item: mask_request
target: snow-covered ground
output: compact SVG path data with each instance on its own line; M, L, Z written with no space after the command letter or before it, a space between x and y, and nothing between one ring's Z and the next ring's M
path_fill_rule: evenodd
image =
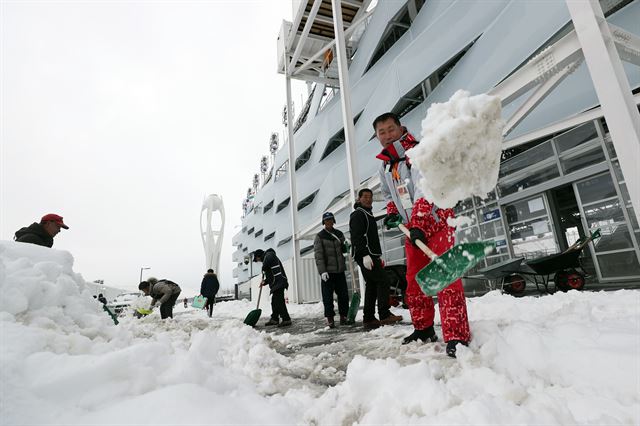
M640 424L640 291L570 293L517 299L495 292L468 301L473 340L468 348L460 347L457 360L446 357L443 343L400 345L400 340L412 330L407 310L395 310L404 316L405 322L366 333L358 327L339 327L333 330L323 327L321 305L288 305L296 326L276 331L246 327L241 321L256 305L243 301L219 303L211 320L202 312L177 306L174 320L161 321L157 312L139 321L128 315L116 327L89 292L81 276L72 271L73 257L67 252L5 241L0 242L0 423L4 425L33 424L321 424ZM263 312L259 326L268 318L269 312Z

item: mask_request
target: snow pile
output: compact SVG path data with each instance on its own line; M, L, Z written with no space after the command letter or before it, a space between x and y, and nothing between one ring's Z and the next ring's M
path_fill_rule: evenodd
M90 336L95 335L102 327L110 322L103 311L101 305L92 297L92 293L80 275L72 272L73 258L70 253L30 244L0 241L0 313L2 320L37 327L62 333L80 333Z
M241 321L256 305L247 301L218 303L211 319L201 310L176 310L175 319L161 320L157 312L139 320L126 315L116 327L84 287L81 277L71 271L72 259L68 253L20 243L0 242L0 307L0 424L126 425L159 424L538 424L640 424L640 310L640 291L565 293L535 298L515 298L494 292L467 302L473 339L468 347L459 347L457 360L446 357L444 342L401 345L401 339L412 331L407 310L394 310L405 317L404 323L364 333L361 328L339 327L331 331L324 324L322 304L288 305L295 326L285 329L246 327ZM268 307L259 322L259 327L270 317ZM441 337L437 309L435 329Z
M407 152L414 166L418 167L423 177L419 183L426 198L442 208L454 207L459 201L475 195L483 198L497 185L501 151L503 123L501 116L501 103L499 98L487 95L470 96L469 92L459 90L445 103L433 103L422 123L422 140L418 145Z

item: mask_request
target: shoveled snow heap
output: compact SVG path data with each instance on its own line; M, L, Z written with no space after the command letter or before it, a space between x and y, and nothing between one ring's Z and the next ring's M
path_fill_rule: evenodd
M471 97L468 91L459 90L445 103L435 103L430 107L422 124L422 138L420 144L407 152L414 166L418 167L423 177L419 184L428 200L443 208L454 207L458 202L474 195L484 198L496 185L498 177L504 123L501 117L501 103L499 98L483 94Z
M0 240L0 425L98 425L311 424L315 425L388 424L542 424L546 425L591 424L623 425L640 424L640 291L572 292L536 297L514 298L496 291L467 301L473 339L468 347L460 346L456 361L444 355L444 342L401 345L401 339L413 330L407 310L392 308L406 319L403 323L365 333L351 327L324 328L322 303L289 305L294 327L274 330L262 327L271 310L267 307L256 330L243 324L243 319L256 305L243 300L216 304L212 319L204 311L176 309L175 319L161 320L157 311L139 321L128 314L116 327L92 296L81 276L73 272L73 258L68 252ZM439 316L436 311L435 327L441 337Z

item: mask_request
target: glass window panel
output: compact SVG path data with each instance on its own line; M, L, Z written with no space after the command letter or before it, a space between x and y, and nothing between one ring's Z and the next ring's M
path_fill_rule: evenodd
M626 206L629 206L631 202L630 203L630 198L629 193L627 188L626 183L619 184L620 186L620 191L623 199Z
M633 247L630 234L626 224L618 224L615 225L600 227L601 232L601 236L594 244L596 253L601 252L624 249ZM592 232L595 229L591 228Z
M467 242L472 242L480 240L478 227L473 227L464 229L456 232L456 243Z
M476 225L477 221L477 214L472 211L468 211L460 215L456 215L456 220L461 220L459 219L465 218L466 222L463 224L461 224L456 228L460 230L468 228L468 227Z
M483 206L496 200L497 195L495 189L494 189L485 196L487 197L482 198L474 196L474 200L476 204L476 206Z
M508 260L509 259L508 255L500 255L502 256L497 256L489 257L485 258L488 267L489 266Z
M609 278L635 276L640 275L640 265L638 262L637 257L634 251L627 251L627 252L607 254L597 256L598 261L603 278Z
M547 214L543 196L541 195L528 199L504 206L507 220L509 224L537 217L543 216L546 218Z
M511 158L500 165L499 178L503 177L539 163L544 160L555 156L551 143L551 139L522 153Z
M619 202L617 199L610 200L584 207L585 218L590 229L600 227L611 225L618 223L625 223L624 215Z
M598 136L594 122L588 122L555 138L557 148L559 152L563 152L597 138Z
M639 227L637 219L635 215L635 211L634 211L633 207L627 207L627 211L629 216L631 225L632 225L632 229L635 230L639 229Z
M611 139L609 135L605 136L605 145L609 154L610 159L617 158L617 154L614 147Z
M534 258L558 252L557 247L549 221L545 218L524 222L510 227L510 234L515 256L524 256L527 258Z
M597 145L590 150L567 159L560 158L561 165L564 173L568 174L586 167L605 161L605 157L601 147Z
M472 198L468 198L464 200L459 202L454 208L454 212L457 216L462 212L469 210L473 208L473 202Z
M582 203L586 204L615 196L617 196L610 173L606 173L577 183L578 190Z
M618 160L613 160L612 162L613 168L617 181L620 182L625 180L621 170L620 165Z
M554 161L553 163L528 175L520 177L519 179L499 182L498 187L501 196L504 196L515 193L522 190L548 181L561 175L557 166L557 165Z
M492 239L496 237L503 236L504 234L504 229L500 220L482 224L480 226L481 235L483 239Z

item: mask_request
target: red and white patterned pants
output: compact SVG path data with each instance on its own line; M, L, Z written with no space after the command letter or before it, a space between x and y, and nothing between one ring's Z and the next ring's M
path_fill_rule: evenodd
M422 330L433 325L435 312L433 298L423 293L415 278L416 273L430 263L430 259L407 238L405 246L407 259L407 302L415 329ZM458 279L437 294L442 326L443 338L445 342L452 340L470 341L470 331L467 313L465 296L461 279ZM454 234L449 230L444 230L437 233L427 240L427 246L439 256L454 245Z

